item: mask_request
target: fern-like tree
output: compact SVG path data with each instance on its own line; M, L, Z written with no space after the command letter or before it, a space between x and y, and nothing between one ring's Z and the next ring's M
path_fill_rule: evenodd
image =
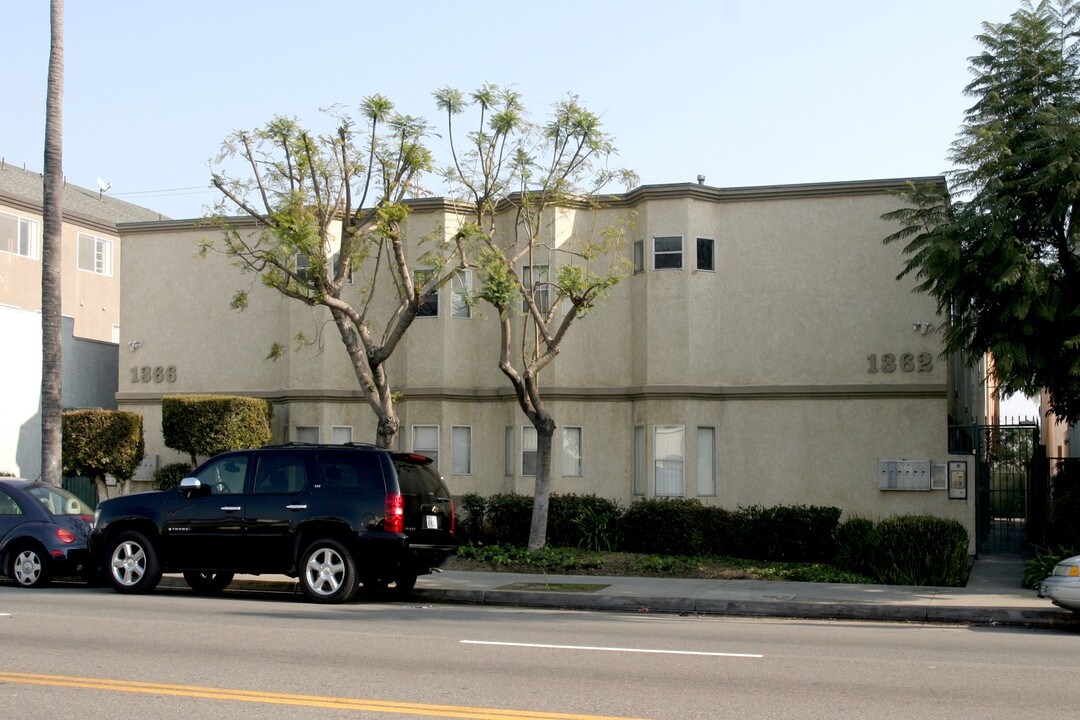
M317 136L290 118L277 117L260 129L236 132L227 139L213 164L213 182L224 197L211 218L223 233L219 248L208 241L203 250L217 249L229 255L243 270L258 274L263 285L305 305L326 308L339 334L363 396L378 418L377 445L393 447L400 427L386 364L424 304L466 266L460 235L417 257L411 254L402 230L408 211L405 199L418 192L421 178L433 165L426 143L429 128L422 119L397 113L388 98L378 95L366 98L359 108L363 123L359 129L349 116L334 108L327 113L335 122L334 132ZM257 220L256 232L232 220L237 214ZM243 289L234 296L233 308L244 309L249 298ZM354 272L363 272L364 282L343 295ZM275 343L268 357L278 359L285 349ZM241 171L231 178L227 171L238 163ZM418 276L411 267L425 270Z
M1071 422L1080 421L1080 261L1077 256L1080 233L1080 21L1080 3L1076 0L1045 0L1036 4L1027 1L1006 23L984 23L978 39L983 51L970 59L973 78L965 91L976 100L967 112L950 157L957 168L945 185L912 186L902 195L908 204L884 217L902 223L902 229L886 238L886 243L903 242L907 258L901 277L911 274L920 281L918 289L935 297L945 322L946 350L971 353L973 359L989 352L994 358L994 372L1003 392L1035 395L1044 388L1050 391L1052 411Z
M477 240L476 264L480 275L479 298L494 307L501 327L498 366L513 387L518 404L536 431L535 489L528 547L535 550L545 546L555 419L543 395L540 376L561 351L563 340L576 320L590 311L623 276L622 227L614 224L600 231L574 232L556 238L552 228L558 212L595 212L598 208L597 193L616 178L633 185L637 180L628 170L609 171L607 163L616 154L612 139L603 129L599 118L573 96L556 103L546 123L529 122L519 94L507 88L487 85L468 95L449 86L434 93L439 108L445 115L453 162L445 176L453 192L472 209L472 216L463 223L461 233ZM453 121L471 109L476 125L461 138Z

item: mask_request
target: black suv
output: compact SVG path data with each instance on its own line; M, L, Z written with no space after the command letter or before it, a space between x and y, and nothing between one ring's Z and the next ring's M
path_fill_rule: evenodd
M157 587L163 572L182 572L191 589L205 593L222 591L236 574L285 574L297 578L309 599L324 603L344 602L354 595L360 583L377 590L394 585L401 594L411 591L418 577L443 563L456 549L454 508L447 487L427 456L392 452L369 445L320 445L291 443L220 454L203 463L174 489L119 497L99 503L89 548L112 586L121 593L146 593Z

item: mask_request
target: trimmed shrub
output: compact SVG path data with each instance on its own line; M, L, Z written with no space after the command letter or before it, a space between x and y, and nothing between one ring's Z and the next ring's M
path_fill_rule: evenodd
M109 497L105 477L109 474L118 480L120 494L126 493L128 482L142 461L145 451L142 416L136 413L101 409L66 411L62 416L62 470L65 475L93 478L100 499Z
M245 397L214 395L175 395L162 398L162 427L164 444L168 447L190 455L192 467L198 464L197 456L212 456L225 451L257 447L267 444L271 440L270 420L272 416L272 404L267 400Z
M522 547L527 546L533 507L533 497L512 493L491 495L487 500L486 519L495 543L513 545Z
M1048 510L1048 520L1046 532L1045 544L1050 546L1073 545L1080 541L1080 460L1069 459L1062 462L1058 471L1052 479L1051 501Z
M191 465L182 462L167 464L159 468L154 475L154 485L157 490L168 490L177 486L183 478L188 476L193 469Z
M624 513L620 524L619 549L629 552L649 553L671 555L725 554L731 535L731 514L722 508L702 505L696 498L647 498L635 501Z
M872 572L880 582L899 585L940 586L961 586L965 584L969 569L968 556L969 536L965 527L958 521L923 515L905 515L887 518L876 525L872 534Z
M738 554L742 557L766 561L805 562L832 562L836 551L835 533L842 510L834 507L796 505L765 508L761 506L743 507L739 509L734 518Z

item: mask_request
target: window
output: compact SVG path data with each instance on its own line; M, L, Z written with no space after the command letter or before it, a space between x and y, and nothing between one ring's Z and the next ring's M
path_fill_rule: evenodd
M78 233L78 265L79 269L97 273L102 275L111 276L113 272L113 244L111 240L82 233Z
M6 252L32 258L38 258L39 225L36 221L10 214L0 212L0 251Z
M715 271L715 244L713 239L709 238L697 238L696 243L696 266L698 270L705 271Z
M282 455L263 456L258 465L255 486L256 494L294 494L303 490L306 485L307 475L305 458L301 455L280 454Z
M582 427L567 426L562 429L562 438L563 442L562 449L563 477L579 477L583 475L582 456Z
M320 434L318 426L296 426L296 441L303 443L318 444L320 440Z
M247 455L240 455L236 456L229 456L212 462L203 468L195 475L203 484L209 486L213 495L230 494L238 494L244 492L244 485L249 459Z
M468 475L472 474L471 461L472 428L465 426L452 426L451 431L452 471L452 475Z
M471 307L469 303L469 297L472 285L472 269L464 269L456 274L451 281L451 318L471 318Z
M716 496L716 432L714 427L697 427L697 470L698 496Z
M645 427L641 426L636 426L633 430L633 495L645 496L647 492L646 473L646 446Z
M504 476L511 477L515 475L514 448L514 428L508 425L504 430Z
M331 431L331 444L346 444L352 442L353 434L353 428L350 426L332 426Z
M422 295L424 291L435 279L435 271L432 269L418 269L414 275L414 280L415 290L418 296ZM415 317L437 317L439 313L439 292L434 292L425 302L421 304Z
M545 314L550 310L550 287L548 283L548 265L522 266L522 283L526 291L532 295L540 313ZM523 312L528 310L528 303L523 300L522 307Z
M412 427L412 451L419 454L429 456L433 461L433 465L437 470L439 466L439 427L436 425L417 425Z
M681 236L673 236L669 237L653 237L654 245L654 270L669 269L679 269L683 268L682 257L682 246L683 240Z
M535 427L529 426L522 426L522 439L521 460L522 476L536 476L537 452L537 433Z
M111 339L114 344L119 344L120 340L120 325L113 323L111 333Z
M295 256L295 269L300 282L307 283L310 278L309 270L310 266L309 258L304 254L298 252Z
M0 491L0 516L7 516L22 515L23 511L14 499L9 495L6 492Z
M684 492L684 426L659 426L654 426L654 491L656 496L682 496Z
M636 240L633 245L633 261L634 273L640 273L644 271L644 240Z

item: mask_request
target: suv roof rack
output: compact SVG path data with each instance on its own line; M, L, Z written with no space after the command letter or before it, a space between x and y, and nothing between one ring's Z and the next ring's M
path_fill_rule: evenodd
M340 448L344 447L355 448L380 449L376 445L369 443L360 443L351 441L346 443L315 443L300 441L290 441L282 443L274 443L261 446L264 448L294 448L298 447L315 448Z

